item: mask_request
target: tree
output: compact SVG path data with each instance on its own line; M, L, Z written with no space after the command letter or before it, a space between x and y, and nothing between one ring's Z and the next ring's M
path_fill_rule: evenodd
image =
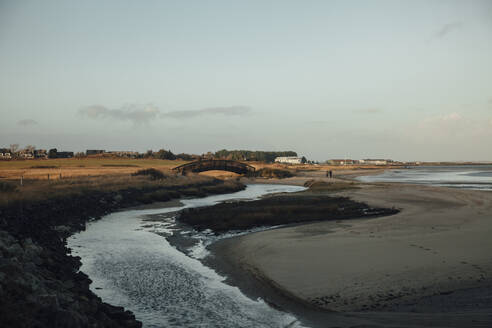
M175 160L176 158L176 156L170 151L171 150L167 151L163 149L160 149L159 151L153 154L154 158L161 159L171 160Z
M10 144L10 151L12 154L16 153L19 147L19 144Z
M301 159L301 163L304 164L308 161L307 160L305 156L304 155Z
M176 158L179 159L186 161L190 161L194 160L194 157L192 155L184 153L183 153L176 155Z
M253 161L261 161L269 163L274 162L276 157L287 157L291 156L296 157L298 153L291 151L261 151L239 150L228 150L224 149L216 152L214 157L222 159L238 160Z
M57 158L57 149L55 148L51 149L50 149L48 153L48 158Z
M27 145L25 148L25 150L29 153L33 154L35 149L36 149L36 147L31 145Z

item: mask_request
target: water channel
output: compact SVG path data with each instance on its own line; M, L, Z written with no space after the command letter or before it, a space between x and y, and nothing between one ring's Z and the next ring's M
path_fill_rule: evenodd
M86 230L70 237L68 242L73 254L82 257L81 271L85 272L93 281L90 288L106 302L124 307L132 311L145 327L304 327L293 315L274 309L260 299L253 300L245 296L238 288L224 283L225 278L203 264L200 259L210 255L205 247L216 240L247 232L233 232L220 236L216 236L206 231L201 233L188 229L183 229L175 222L175 212L188 207L209 206L223 201L236 200L253 200L270 193L301 191L303 187L280 185L249 185L245 190L230 194L183 200L181 206L155 209L129 210L112 213L99 220L88 223ZM173 235L181 234L197 241L188 248L179 250L171 245L167 239Z

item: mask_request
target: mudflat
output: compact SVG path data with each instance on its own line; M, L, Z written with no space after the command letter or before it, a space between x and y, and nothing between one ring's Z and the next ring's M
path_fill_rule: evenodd
M446 326L484 326L492 322L490 294L492 283L492 193L480 191L400 184L359 184L359 188L336 193L375 207L397 208L401 211L395 215L377 218L321 222L254 233L228 240L220 253L261 280L267 281L286 294L317 307L393 324L404 322L421 326L430 326L442 324Z

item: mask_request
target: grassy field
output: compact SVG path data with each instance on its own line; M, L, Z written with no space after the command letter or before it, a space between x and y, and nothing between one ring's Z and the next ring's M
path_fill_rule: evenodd
M129 159L107 158L84 158L80 159L74 158L69 159L59 159L12 161L0 161L0 179L20 179L21 175L25 179L37 179L41 180L48 179L48 174L50 179L54 179L74 177L83 176L97 176L121 174L131 174L141 169L150 168L154 168L165 171L168 171L177 166L187 162L176 160L177 161L152 159Z
M143 159L101 158L82 158L33 160L0 161L0 180L18 180L22 177L27 180L48 180L46 179L54 180L62 178L84 177L112 175L128 175L141 169L154 168L165 172L170 170L175 167L186 163L185 161L175 160ZM365 166L349 165L343 166L321 165L300 165L270 164L258 162L247 163L253 166L258 170L265 168L288 170L293 173L312 171L339 171L346 170L355 171L359 169L384 169L386 166ZM221 171L205 172L204 175L221 178L228 178L236 175L232 173Z

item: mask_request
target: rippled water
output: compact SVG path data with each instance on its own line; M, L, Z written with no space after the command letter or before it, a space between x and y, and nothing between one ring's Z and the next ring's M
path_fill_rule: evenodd
M474 165L472 166L446 166L418 167L401 170L385 170L382 174L358 177L358 180L365 182L399 182L425 184L457 188L481 190L492 190L492 165Z
M191 232L199 242L186 254L171 246L165 237L171 235L175 226L174 218L167 214L186 207L208 206L221 201L232 199L253 199L265 194L275 192L294 192L305 188L293 186L249 185L246 190L232 194L212 196L206 198L185 200L183 207L161 209L124 211L111 214L97 221L90 223L85 231L70 237L68 243L74 254L82 258L82 270L94 281L90 288L106 302L130 309L147 327L302 327L295 317L289 314L275 310L261 300L252 300L242 294L238 288L224 284L224 277L202 264L198 259L208 255L205 246L218 238L206 232L200 234ZM162 216L162 221L144 221L150 218L156 219ZM191 233L185 231L173 231L176 233Z

